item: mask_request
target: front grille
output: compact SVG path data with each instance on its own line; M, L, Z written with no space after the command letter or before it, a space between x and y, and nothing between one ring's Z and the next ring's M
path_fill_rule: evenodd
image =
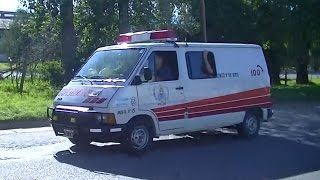
M56 117L57 116L59 124L72 125L72 126L77 125L86 126L93 125L97 125L100 123L93 117L95 117L94 113L77 113L63 112L57 111L59 112L55 112ZM71 118L75 118L75 122L71 122Z

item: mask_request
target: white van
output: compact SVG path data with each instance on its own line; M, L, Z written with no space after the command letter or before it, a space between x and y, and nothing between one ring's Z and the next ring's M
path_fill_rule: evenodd
M48 108L48 115L56 135L68 137L72 143L79 145L86 145L93 141L98 142L118 142L125 143L135 151L144 151L152 142L153 138L163 135L176 134L186 134L194 132L212 130L217 128L235 126L241 136L253 137L258 134L261 122L272 117L269 75L262 49L259 45L243 44L197 43L175 42L175 33L167 30L123 34L119 36L119 44L100 48L96 50L77 74L60 92L55 99L52 108Z

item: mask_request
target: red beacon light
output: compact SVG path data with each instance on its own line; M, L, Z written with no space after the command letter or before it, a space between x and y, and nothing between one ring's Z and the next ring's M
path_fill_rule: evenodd
M161 30L159 31L145 31L130 33L120 34L118 37L118 44L131 43L143 42L164 41L177 41L177 38L175 33L171 30Z

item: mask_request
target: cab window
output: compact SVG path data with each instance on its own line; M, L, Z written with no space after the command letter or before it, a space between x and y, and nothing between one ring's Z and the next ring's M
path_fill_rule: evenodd
M215 78L217 77L217 73L215 60L214 55L212 52L208 51L189 51L191 52L186 52L186 58L188 70L188 75L190 79L200 79Z
M178 80L179 76L178 68L178 64L176 51L153 51L148 58L146 63L145 63L144 67L147 67L151 69L153 77L152 80L148 81L149 82L171 81ZM140 76L144 83L143 69L140 72Z

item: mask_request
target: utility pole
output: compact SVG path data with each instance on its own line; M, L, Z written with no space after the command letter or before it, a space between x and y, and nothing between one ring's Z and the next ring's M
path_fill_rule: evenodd
M205 4L205 0L201 0L201 8L202 22L203 36L204 42L207 42L207 32L206 28L207 30L206 25L206 15Z

